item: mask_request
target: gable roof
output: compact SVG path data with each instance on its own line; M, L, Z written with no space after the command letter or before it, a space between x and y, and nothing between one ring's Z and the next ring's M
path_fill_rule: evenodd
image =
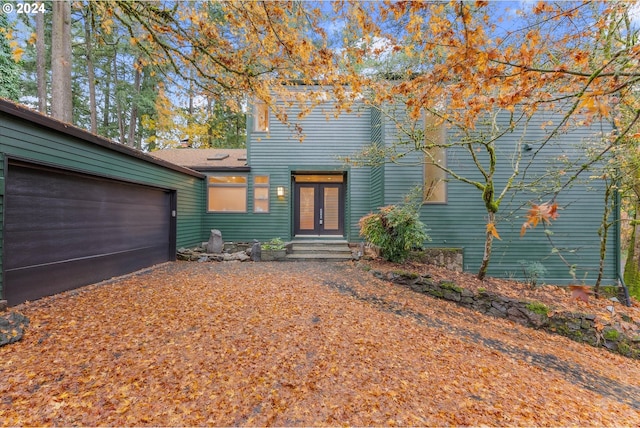
M239 170L249 170L247 163L247 153L246 149L228 149L210 148L206 149L188 148L173 148L151 152L151 155L160 159L185 167L199 171Z

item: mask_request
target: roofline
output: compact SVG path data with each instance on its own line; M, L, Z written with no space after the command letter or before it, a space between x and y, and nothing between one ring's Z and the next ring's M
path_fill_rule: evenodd
M192 166L188 167L200 172L251 172L251 166L240 166L236 167L230 166Z
M108 149L154 164L185 174L201 178L205 176L200 172L165 161L154 157L146 153L128 146L114 142L108 139L77 127L50 117L21 105L12 102L0 97L0 111L42 126Z

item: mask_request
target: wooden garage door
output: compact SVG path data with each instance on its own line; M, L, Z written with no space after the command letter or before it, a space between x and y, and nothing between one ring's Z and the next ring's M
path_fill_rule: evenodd
M10 162L6 177L4 233L4 298L12 305L93 283L175 258L175 223L171 215L175 198L170 191L18 162Z

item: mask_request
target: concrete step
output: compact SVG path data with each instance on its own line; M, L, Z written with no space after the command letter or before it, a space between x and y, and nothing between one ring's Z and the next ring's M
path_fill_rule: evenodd
M310 240L306 239L304 240L295 240L287 244L288 251L287 260L323 260L327 261L352 260L352 253L346 240Z
M286 260L293 261L345 261L352 260L352 256L351 253L347 254L341 253L318 253L306 254L294 253L286 255Z
M310 245L306 244L304 245L295 245L291 246L291 252L300 253L326 252L331 253L351 253L350 248L346 245L337 246L323 245Z

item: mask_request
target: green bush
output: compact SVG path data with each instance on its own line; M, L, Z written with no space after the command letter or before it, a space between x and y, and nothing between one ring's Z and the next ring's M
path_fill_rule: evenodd
M267 250L281 250L285 249L285 244L284 242L281 238L277 237L279 238L274 238L272 239L268 242L262 244L262 249Z
M426 231L425 225L420 221L416 205L408 203L402 206L394 205L381 208L378 213L371 213L361 218L359 222L360 230L360 235L366 238L368 242L379 247L381 251L381 256L386 260L394 262L404 262L413 248L422 248L425 241L430 239Z
M536 287L539 279L543 279L548 272L544 265L542 263L535 261L531 262L523 260L519 261L519 262L522 267L525 278L527 282L532 288Z

